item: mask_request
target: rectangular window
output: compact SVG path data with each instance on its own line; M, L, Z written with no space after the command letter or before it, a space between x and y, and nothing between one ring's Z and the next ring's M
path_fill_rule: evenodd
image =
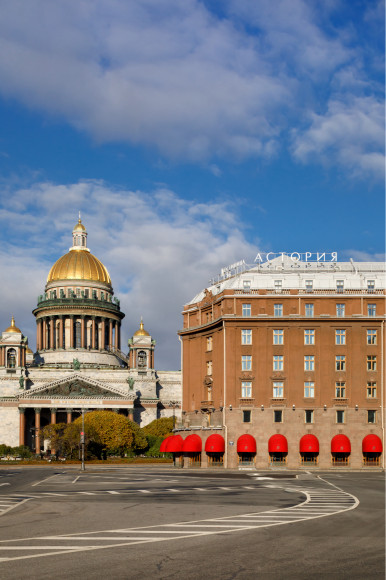
M277 423L282 423L283 421L283 414L282 410L274 410L274 422Z
M337 410L336 413L336 423L341 424L343 424L345 421L345 411L343 410Z
M207 375L212 375L212 361L207 361L206 365L207 367Z
M273 398L283 398L284 394L284 382L282 381L276 381L274 382L273 383Z
M344 280L337 280L336 283L336 287L337 293L343 293L344 289Z
M313 317L314 315L314 304L305 304L305 316L308 317Z
M274 315L275 317L279 317L283 316L283 304L274 304Z
M206 340L206 347L207 351L212 351L213 345L213 341L212 336L208 336Z
M339 317L344 317L345 315L345 304L343 303L337 303L336 306L336 316Z
M81 292L80 288L76 288L76 297L79 298L81 297Z
M367 422L373 424L377 423L376 422L376 410L368 410L367 413Z
M344 382L336 382L335 385L335 398L346 398L346 383Z
M315 359L314 355L307 355L305 356L304 357L304 370L307 371L314 371Z
M89 289L85 289L85 298L89 298Z
M367 370L370 371L374 371L376 370L376 366L377 358L375 355L368 355L367 358Z
M305 423L313 423L314 421L314 411L312 410L305 410Z
M283 371L284 369L284 356L280 355L277 355L273 356L273 370L276 371Z
M251 316L251 304L247 304L246 303L242 304L242 316Z
M250 293L251 291L251 281L249 280L244 280L243 283L243 289L244 293Z
M335 359L336 367L336 371L345 371L346 369L346 356L344 355L336 355Z
M346 330L344 329L337 329L335 332L335 344L338 345L345 345L346 343Z
M251 398L252 396L252 382L250 381L242 381L241 386L241 397L244 398Z
M281 329L274 329L273 332L273 344L277 345L281 345L284 344L284 331Z
M315 343L315 330L313 329L308 329L304 330L304 344L309 345L314 345Z
M371 317L376 316L376 304L368 304L367 306L368 316Z
M243 421L244 423L248 423L251 422L251 411L249 410L243 410Z
M375 280L367 280L367 289L368 293L374 293L375 289Z
M252 356L249 355L245 356L245 355L241 357L242 359L242 371L248 371L252 370Z
M274 286L276 293L281 293L282 291L282 280L275 280L274 282Z
M315 394L315 391L314 382L305 382L304 385L304 397L307 398L314 398Z
M376 382L367 382L367 398L376 398L377 396L377 389Z
M313 290L313 280L305 280L305 286L306 292L312 292Z
M243 345L247 345L252 344L252 330L250 329L242 329L241 334L241 342Z
M368 329L367 332L367 344L370 345L376 345L377 343L377 330Z

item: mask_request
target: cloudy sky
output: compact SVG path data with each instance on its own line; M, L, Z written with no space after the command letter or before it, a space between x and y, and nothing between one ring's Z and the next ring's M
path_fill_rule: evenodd
M71 231L81 210L91 250L107 266L124 313L124 347L143 315L146 328L157 341L156 366L160 369L179 368L179 345L176 333L182 324L181 308L225 266L242 258L251 263L257 251L337 251L340 259L383 259L384 249L384 2L375 0L162 0L54 0L14 0L0 3L0 206L1 330L8 326L11 314L35 347L35 324L32 312L51 266L71 246Z

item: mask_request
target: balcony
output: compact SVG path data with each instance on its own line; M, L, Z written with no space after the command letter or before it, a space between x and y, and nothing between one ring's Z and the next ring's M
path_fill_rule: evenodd
M213 400L204 400L203 402L202 400L200 406L202 410L209 409L214 409L214 404Z

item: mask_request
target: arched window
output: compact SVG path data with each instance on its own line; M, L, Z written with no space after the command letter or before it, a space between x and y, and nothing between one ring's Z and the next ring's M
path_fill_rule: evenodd
M10 348L7 352L7 367L10 368L15 368L16 366L16 351L14 348Z
M137 359L137 364L138 368L146 368L146 352L142 350L138 352Z

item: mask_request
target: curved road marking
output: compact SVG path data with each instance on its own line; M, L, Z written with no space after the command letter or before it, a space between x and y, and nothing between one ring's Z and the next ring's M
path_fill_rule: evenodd
M134 545L227 533L282 525L326 517L355 509L359 504L359 499L333 485L333 489L302 489L298 487L288 487L284 490L305 494L306 500L295 506L271 510L264 512L255 512L220 518L214 518L135 528L95 531L65 535L36 537L0 541L0 562L72 553L86 551L123 547ZM74 541L84 544L74 546ZM13 556L15 551L19 552L20 556Z

